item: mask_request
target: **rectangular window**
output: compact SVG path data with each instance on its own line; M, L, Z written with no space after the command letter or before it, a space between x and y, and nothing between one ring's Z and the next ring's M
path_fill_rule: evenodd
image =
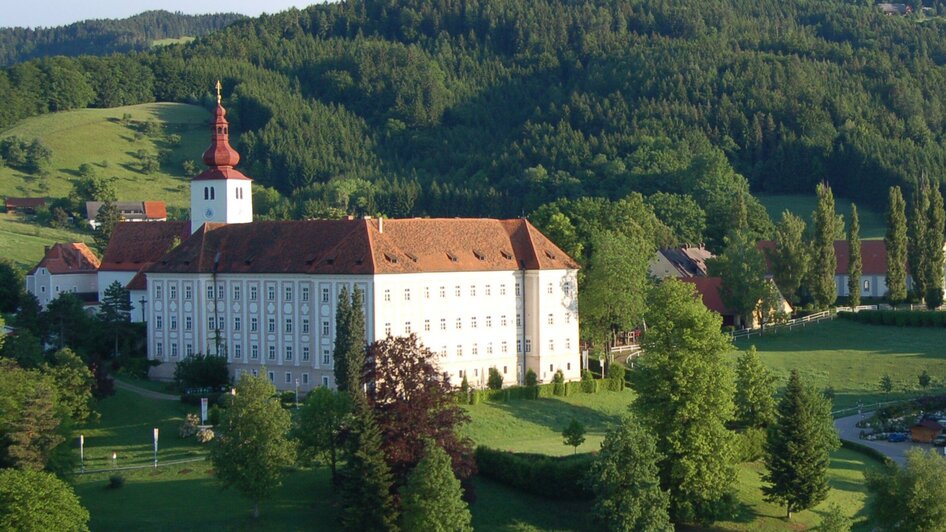
M493 346L491 341L487 346L487 354L493 354Z
M548 316L547 321L548 325L554 325L554 315L550 313Z
M258 330L258 318L254 317L251 317L251 319L250 324L251 322L250 328L251 332L257 332Z
M177 318L175 315L171 315L169 319L170 328L173 332L173 330L177 330L177 324L178 326Z
M258 370L256 369L252 369L251 372L254 377L258 377Z
M214 286L212 285L207 285L206 290L206 298L210 300L214 299Z
M516 325L517 327L521 327L522 322L521 321L521 314L518 314L517 312L516 319Z
M329 377L327 376L323 376L322 379L322 386L324 387L328 387L329 385Z
M309 374L307 373L303 373L302 376L302 384L304 385L308 385L309 383Z
M446 320L445 318L441 318L440 321L440 330L446 330Z
M460 297L461 295L461 288L458 284L456 287L455 285L455 295L456 297Z
M501 284L500 287L500 294L501 296L505 296L506 294L506 286L505 284Z
M208 330L212 331L216 329L216 321L215 317L211 316L209 317L208 318Z
M293 359L293 347L291 346L286 346L285 351L285 360L290 361Z
M192 328L192 317L188 316L186 316L184 322L184 329L188 331L193 329Z
M547 288L547 293L549 294L553 294L553 283L548 283Z
M302 361L307 362L310 360L310 346L306 345L302 347Z
M163 286L161 285L155 285L155 288L154 293L155 299L161 299L163 296Z
M522 343L521 339L517 339L516 342L516 347L517 353L522 353Z
M169 299L174 300L178 299L177 298L177 286L173 284L169 286Z
M322 288L321 291L321 302L323 303L327 303L329 302L330 292L329 288Z
M192 287L189 285L185 285L184 288L184 299L187 300L191 300L192 298Z
M462 329L462 320L461 318L457 318L456 321L456 329Z
M163 343L161 342L156 342L155 348L155 352L157 357L163 356Z
M477 328L477 318L475 317L471 317L471 328Z
M549 372L554 372L554 366L555 365L551 364L549 366Z
M570 296L571 294L572 286L570 281L566 281L563 285L563 292L566 296Z
M471 285L470 288L470 295L474 297L476 296L476 287L475 285Z
M521 289L520 284L521 283L517 282L515 284L515 294L516 296L520 296L521 294Z
M566 350L570 350L571 348L571 343L570 338L567 338L565 341L565 346Z
M507 366L503 366L503 373L506 374L508 373L508 368Z
M566 368L566 370L570 371L571 369L571 364L569 363L567 363Z
M284 301L292 301L293 294L292 289L291 287L287 286L285 287L284 288Z
M187 343L185 347L185 353L187 357L190 357L194 355L193 346L191 343Z
M507 341L502 341L501 344L501 349L502 353L507 353L508 351L508 345Z
M268 321L268 327L267 329L269 333L274 333L275 331L275 318L269 318Z
M241 318L239 317L235 317L234 320L234 326L233 324L234 331L240 331L241 329Z
M241 298L241 288L239 285L235 285L232 290L233 298L234 301L239 301Z
M322 323L322 336L329 336L330 332L330 326L329 321L323 320Z
M271 360L275 360L276 358L276 349L275 345L269 345L268 348L268 359Z
M284 328L286 333L292 333L293 328L292 323L292 319L285 319L285 328Z
M323 349L322 356L322 365L330 365L331 361L330 355L328 350L327 349Z
M240 344L234 344L234 358L238 358L236 359L242 358L242 345Z
M404 292L404 300L406 301L410 301L411 297L410 296L410 289L405 289Z
M305 286L301 287L301 298L303 302L308 302L309 300L310 290L308 286Z
M463 350L462 345L457 345L456 350L456 356L458 357L462 357L463 353Z
M440 298L444 298L446 297L445 295L446 291L445 290L445 286L440 286L439 289L439 296Z
M304 334L308 334L310 329L310 319L306 318L302 320L302 333Z
M178 354L178 345L175 343L171 343L170 346L171 357L177 358Z
M506 315L502 315L501 317L500 324L501 327L506 327L508 322L507 323L507 319Z
M486 296L490 296L491 294L491 286L487 284L484 288L484 292Z
M428 319L424 321L424 331L430 331L431 329L430 320Z
M530 339L526 339L525 342L525 351L526 353L530 353L531 351L531 341Z
M424 290L425 299L430 299L430 289L429 287L425 287Z
M486 327L488 328L492 327L492 318L491 316L487 316L486 319Z
M273 371L269 371L267 374L269 379L271 383L274 383L275 381L274 377L274 373Z
M548 348L550 352L554 352L554 340L549 340L548 347Z
M471 354L475 356L478 355L478 344L474 343L472 346L471 350Z
M251 359L258 359L259 357L259 346L254 344L255 345L251 345Z
M274 301L275 299L275 286L269 285L271 286L267 286L267 300L270 301Z
M163 328L163 317L159 315L155 317L155 329L160 330Z
M258 298L258 288L255 286L250 286L250 300L255 302Z
M404 327L405 335L410 335L412 330L411 327L411 323L406 321Z
M385 323L384 326L384 333L386 337L391 336L392 331L391 324L389 323Z
M387 302L391 301L391 296L390 289L386 289L384 290L383 299L386 303Z
M864 280L863 283L863 288L865 291L869 291L871 286L870 280Z

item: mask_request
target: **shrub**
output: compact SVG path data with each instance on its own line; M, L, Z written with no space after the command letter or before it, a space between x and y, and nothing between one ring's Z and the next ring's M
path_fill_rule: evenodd
M490 390L498 390L502 389L503 381L503 377L496 367L490 367L488 371L488 380L487 384Z
M296 394L292 391L284 391L279 394L279 398L282 406L287 407L295 405Z
M582 371L581 390L585 393L595 393L596 389L595 382L593 375L590 370L586 369Z
M525 376L525 385L531 387L535 387L537 384L537 376L534 370L528 369Z
M625 386L625 378L626 370L624 366L617 362L612 362L608 369L608 389L611 391L622 391Z
M107 486L108 489L118 489L123 487L125 482L125 478L119 474L114 474L109 477L109 482Z
M193 388L206 388L217 391L229 385L230 381L226 357L210 355L197 354L180 360L175 368L174 379L182 391Z
M564 376L563 372L559 368L555 373L552 380L553 384L553 391L554 395L561 396L567 395L567 389L565 385Z
M766 430L759 428L749 428L735 434L734 445L734 452L736 461L740 463L745 462L750 462L758 460L763 456L764 446L766 439Z
M479 473L488 478L516 489L552 499L565 500L590 500L593 496L584 484L584 478L594 459L592 454L583 454L560 457L554 457L538 454L514 453L492 449L480 446L476 449L475 456Z
M212 429L204 428L199 430L196 435L196 438L199 443L204 444L209 443L214 437L214 433Z
M200 421L198 414L187 414L185 421L179 429L179 434L181 438L188 438L197 434Z
M200 406L202 397L208 398L208 405L223 404L229 395L221 392L211 392L209 393L186 393L181 395L181 401L185 404L195 406Z

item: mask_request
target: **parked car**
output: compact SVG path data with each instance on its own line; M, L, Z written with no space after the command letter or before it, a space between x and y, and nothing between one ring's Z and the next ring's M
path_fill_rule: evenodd
M946 433L942 434L941 434L934 439L932 443L935 446L946 446Z
M908 437L906 433L896 432L890 434L887 439L890 442L903 442L907 441Z

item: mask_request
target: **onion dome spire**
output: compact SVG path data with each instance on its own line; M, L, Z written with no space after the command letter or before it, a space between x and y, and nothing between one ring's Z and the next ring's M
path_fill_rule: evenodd
M211 143L203 155L203 162L212 169L219 168L232 168L240 162L240 155L229 145L229 124L225 117L226 111L221 103L221 84L218 79L215 86L217 94L217 104L214 118L211 124L212 128Z

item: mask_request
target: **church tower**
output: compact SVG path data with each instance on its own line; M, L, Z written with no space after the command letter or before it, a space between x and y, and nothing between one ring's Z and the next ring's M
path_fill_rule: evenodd
M191 233L195 233L205 222L236 223L247 223L253 221L251 184L252 180L233 168L240 162L240 156L229 144L229 126L225 116L226 112L221 103L221 85L219 80L216 85L217 101L214 118L211 123L212 129L211 144L203 155L203 161L209 168L193 179L191 185Z

